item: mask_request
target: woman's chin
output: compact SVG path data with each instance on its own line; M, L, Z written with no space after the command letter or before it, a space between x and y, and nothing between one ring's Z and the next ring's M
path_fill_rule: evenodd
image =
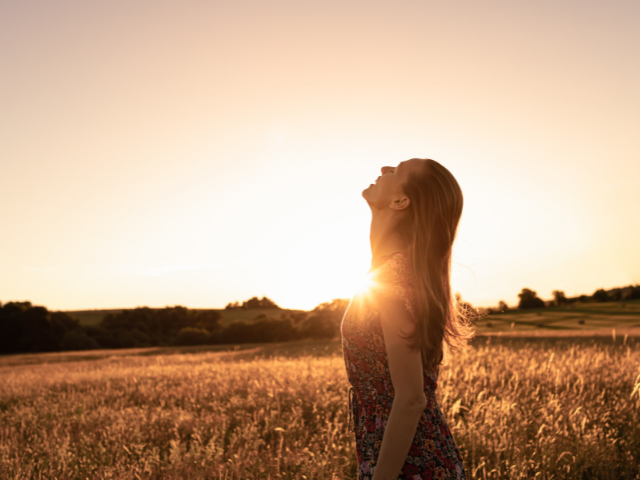
M365 200L368 200L369 195L370 191L374 185L375 184L371 184L371 185L363 190L362 193L363 198L365 198Z

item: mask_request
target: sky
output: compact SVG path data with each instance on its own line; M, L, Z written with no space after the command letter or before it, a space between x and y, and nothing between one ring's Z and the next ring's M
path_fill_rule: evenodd
M412 158L433 158L447 167L458 180L466 198L452 266L453 289L476 306L517 303L517 294L526 286L547 300L556 288L570 296L640 282L640 141L640 28L639 1L386 1L326 0L322 2L283 0L186 1L27 1L0 2L0 302L27 300L54 310L180 306L218 309L233 301L266 295L284 308L310 309L322 302L351 296L369 267L369 209L360 192L378 177L381 168Z

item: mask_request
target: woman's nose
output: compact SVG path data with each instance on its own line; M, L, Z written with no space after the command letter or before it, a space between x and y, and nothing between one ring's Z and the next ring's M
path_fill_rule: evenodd
M381 172L383 175L392 170L393 170L393 167L385 166L381 168Z

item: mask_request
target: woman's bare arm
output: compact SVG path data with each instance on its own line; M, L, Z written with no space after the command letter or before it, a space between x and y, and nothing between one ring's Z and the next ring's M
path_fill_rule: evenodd
M378 302L390 373L395 393L390 414L386 425L376 466L374 472L373 480L396 480L406 459L422 413L427 403L423 388L423 367L420 351L411 352L408 340L400 336L401 332L405 334L411 332L415 325L402 301L382 298Z

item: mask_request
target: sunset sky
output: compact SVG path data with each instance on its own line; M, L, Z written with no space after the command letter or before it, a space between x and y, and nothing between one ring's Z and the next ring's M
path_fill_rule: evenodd
M569 295L640 282L640 1L494 1L472 2L412 1L99 1L0 2L0 218L0 302L28 300L55 310L177 305L198 308L220 308L231 301L266 295L283 307L309 309L326 300L350 297L371 262L368 238L370 212L360 193L378 176L380 167L416 157L433 158L451 170L465 193L465 206L454 252L453 287L475 305L516 304L518 291L527 286L547 300L555 288Z

